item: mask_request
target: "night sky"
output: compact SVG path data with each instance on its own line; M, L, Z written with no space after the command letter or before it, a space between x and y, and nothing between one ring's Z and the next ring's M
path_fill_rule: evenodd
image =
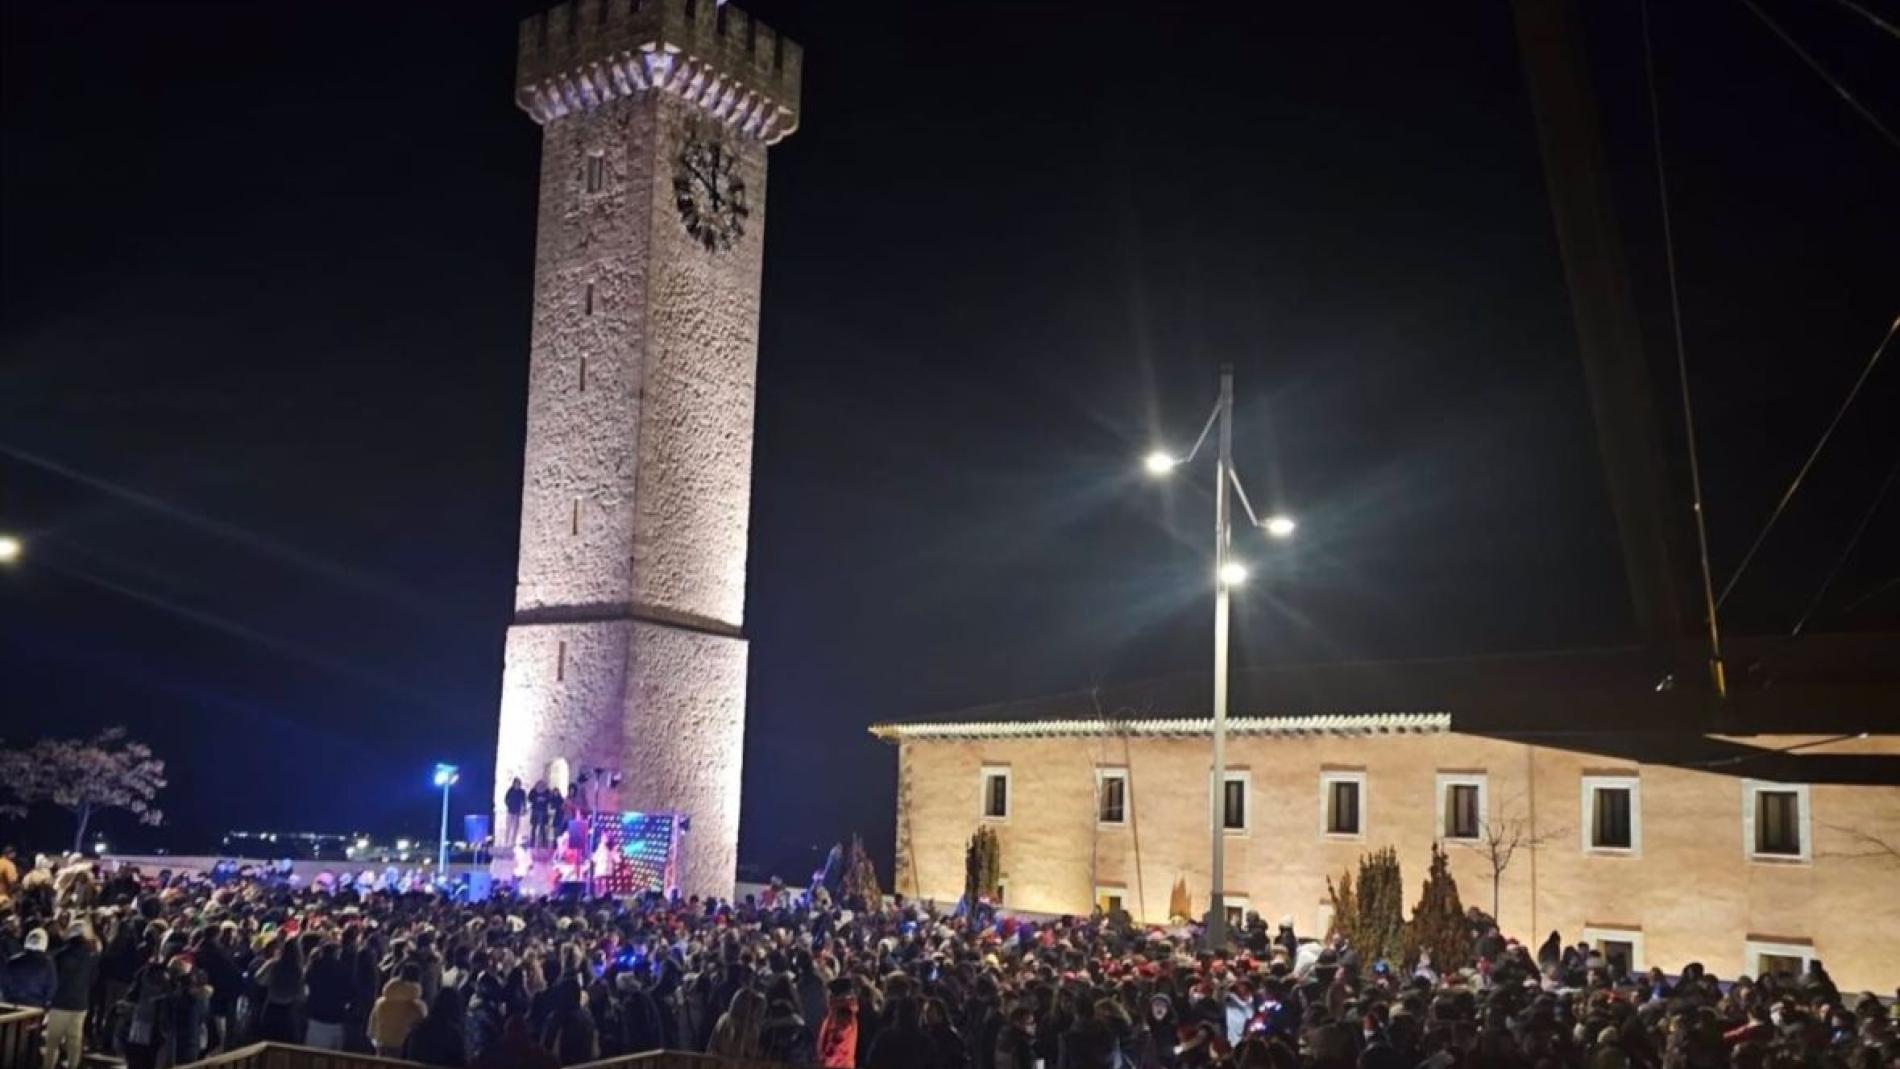
M1209 653L1209 470L1164 489L1141 478L1137 459L1158 441L1184 447L1212 405L1220 362L1237 365L1237 465L1257 503L1300 515L1295 548L1242 542L1262 570L1237 603L1238 662L1420 657L1615 645L1631 638L1624 582L1507 4L778 3L747 6L807 47L802 130L772 151L747 626L752 645L742 862L795 873L806 849L857 831L888 857L896 758L863 732L872 721L1202 667ZM0 526L29 538L29 559L0 576L0 737L11 742L125 722L172 762L171 829L139 833L108 819L115 843L202 847L224 829L431 831L431 763L468 767L461 811L486 798L517 535L539 130L511 104L516 21L538 3L4 4L0 244ZM1727 576L1900 307L1900 154L1736 1L1656 0L1657 53L1685 316L1718 579ZM1888 354L1725 613L1738 632L1783 633L1797 620L1900 455L1900 353ZM1593 58L1634 282L1663 384L1673 373L1635 3L1591 2ZM1887 123L1900 126L1900 44L1843 6L1761 1ZM1878 511L1809 627L1900 631L1900 492Z

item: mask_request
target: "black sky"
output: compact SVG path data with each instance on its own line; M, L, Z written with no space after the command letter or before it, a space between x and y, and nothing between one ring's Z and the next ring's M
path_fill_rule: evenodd
M1202 666L1207 653L1206 484L1163 491L1140 480L1134 459L1199 429L1222 360L1238 366L1238 465L1255 495L1299 513L1302 536L1239 601L1241 662L1445 655L1617 644L1629 636L1624 584L1506 4L777 3L750 7L807 46L803 129L772 152L748 618L752 663L742 858L775 866L855 828L887 852L895 759L863 734L869 721ZM430 762L459 760L484 798L513 578L529 320L538 129L511 105L514 21L537 4L29 4L5 2L0 224L0 527L29 535L30 561L0 576L0 736L11 741L125 721L174 762L171 841L186 847L226 827L428 829ZM1900 155L1735 1L1656 0L1657 52L1685 313L1719 576L1727 574L1900 306ZM1900 372L1882 366L1730 607L1733 627L1765 633L1792 626L1900 452ZM1639 300L1659 360L1669 340L1634 2L1591 3L1593 57ZM1900 123L1899 44L1839 5L1763 3L1891 125ZM1880 511L1811 627L1896 629L1900 493Z

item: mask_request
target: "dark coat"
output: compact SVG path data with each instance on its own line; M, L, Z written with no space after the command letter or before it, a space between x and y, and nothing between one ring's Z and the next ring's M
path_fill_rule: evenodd
M0 998L11 1004L25 1007L46 1008L51 1004L57 983L57 975L52 958L43 951L24 950L10 957L0 969Z
M92 989L97 975L100 956L89 939L76 937L67 940L52 956L56 977L55 987L51 1000L51 1008L65 1011L82 1012L88 1010Z
M792 1065L804 1066L813 1064L817 1047L813 1033L797 1010L787 1002L776 1001L771 1003L761 1024L760 1037L761 1056L766 1060Z
M921 1028L909 1028L894 1024L881 1030L861 1063L865 1069L915 1069L929 1066L932 1055L932 1045L928 1036Z

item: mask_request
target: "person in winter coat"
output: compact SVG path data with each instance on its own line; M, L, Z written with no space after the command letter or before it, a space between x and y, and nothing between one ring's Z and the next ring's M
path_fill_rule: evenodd
M56 979L42 1040L44 1069L51 1069L58 1064L63 1047L68 1065L77 1069L83 1057L84 1026L92 990L98 971L99 953L83 924L69 929L65 940L52 956Z
M295 1043L303 1038L296 1028L297 1009L305 998L305 979L299 939L284 938L275 946L273 957L255 973L255 982L263 991L263 1009L257 1038L268 1042Z
M859 1005L853 980L842 977L832 981L829 986L830 997L827 1012L818 1035L818 1065L827 1069L850 1069L857 1065L857 1055L859 1024Z
M431 1004L428 1015L411 1030L403 1045L403 1059L425 1065L462 1069L468 1062L465 1029L465 1002L459 988L443 987Z
M305 1046L340 1052L346 1049L352 983L349 966L342 961L340 947L333 943L324 943L314 952L305 976L307 991Z
M502 1042L507 1014L503 983L493 972L483 972L474 980L474 994L468 1002L465 1027L467 1053L471 1062L478 1062L491 1051L497 1049Z
M864 1060L865 1069L914 1069L930 1065L931 1044L921 1025L921 1006L915 999L906 996L892 999L888 1008L890 1021L888 1027L880 1030Z
M812 1066L815 1055L815 1039L791 998L790 983L776 997L768 999L765 1015L760 1026L760 1057L765 1060L796 1066Z
M552 1052L562 1066L577 1065L600 1058L598 1035L592 1016L586 1008L584 995L579 985L564 976L561 981L549 988L550 1010L542 1035L543 1046Z
M498 1043L478 1056L470 1069L559 1069L559 1062L534 1040L526 1016L517 1012L508 1016L505 1020L501 1037Z
M57 976L53 961L48 953L49 937L45 929L36 928L28 933L24 941L24 949L7 959L0 974L0 1000L19 1006L44 1009L51 1004L57 983Z
M1116 1039L1105 1020L1103 1007L1111 1004L1105 1001L1092 1006L1088 1014L1079 1018L1071 1029L1063 1035L1059 1046L1058 1069L1116 1069L1118 1054Z
M709 1054L739 1058L760 1058L760 1037L766 1006L766 997L749 988L741 988L733 994L727 1011L717 1022L707 1050Z
M1027 1004L1019 1004L1009 1012L1005 1027L999 1032L993 1053L992 1069L1035 1069L1036 1059L1035 1049L1036 1021L1033 1008Z
M952 1021L947 1007L941 998L931 997L923 1002L922 1025L931 1045L932 1053L930 1064L931 1069L969 1069L970 1062L965 1038Z
M418 969L413 964L404 966L398 976L387 983L371 1011L368 1023L369 1037L378 1054L385 1057L400 1057L409 1033L428 1015L427 1007L422 1003Z

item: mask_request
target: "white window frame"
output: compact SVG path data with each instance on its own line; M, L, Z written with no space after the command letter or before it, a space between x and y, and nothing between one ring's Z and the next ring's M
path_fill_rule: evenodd
M1319 782L1319 828L1321 839L1348 842L1361 842L1365 840L1369 821L1369 797L1366 772L1362 770L1321 770ZM1357 789L1357 831L1350 833L1337 833L1330 830L1330 802L1333 783L1348 782L1355 784Z
M1806 864L1812 861L1812 827L1809 786L1805 784L1791 784L1749 779L1743 781L1742 800L1742 828L1744 856L1748 861L1770 864ZM1796 794L1797 822L1800 848L1798 854L1761 853L1757 851L1756 827L1757 819L1757 795L1763 791Z
M1586 775L1581 778L1580 811L1580 843L1583 854L1610 857L1640 857L1642 852L1642 797L1640 775ZM1596 845L1594 841L1595 791L1606 788L1630 790L1630 845L1626 847Z
M1004 824L1009 822L1015 799L1010 765L982 765L979 781L979 817L987 823ZM1005 782L1005 803L1003 813L999 816L990 814L988 808L989 787L991 779L999 775Z
M1644 940L1644 932L1640 929L1634 929L1585 925L1581 938L1595 948L1599 941L1613 941L1631 943L1630 975L1635 976L1646 972L1649 967Z
M1488 818L1488 774L1483 772L1441 772L1436 774L1436 787L1435 791L1437 836L1442 841L1465 843L1481 842L1484 838L1484 828ZM1470 837L1455 837L1449 834L1446 819L1447 800L1450 788L1455 786L1474 786L1477 791L1477 834Z
M1097 884L1095 888L1095 892L1092 907L1100 906L1103 897L1116 896L1122 899L1122 909L1132 915L1130 890L1124 885L1103 885Z
M1235 920L1229 922L1233 927L1237 928L1244 924L1246 913L1253 909L1250 896L1243 894L1229 894L1223 896L1223 910L1238 912Z
M1095 813L1097 826L1101 828L1122 828L1128 826L1132 801L1132 797L1130 793L1128 769L1124 766L1098 766L1096 771ZM1118 821L1102 820L1102 805L1105 795L1105 787L1108 780L1119 780L1122 784L1122 818Z
M1217 794L1211 769L1208 779L1210 786L1209 809L1210 826L1218 820L1226 836L1243 837L1250 835L1253 821L1254 810L1251 782L1251 769L1228 767L1224 773L1224 783L1239 782L1243 784L1243 822L1240 828L1226 828L1224 824L1225 810L1225 796L1224 785Z
M1799 958L1801 962L1801 973L1805 973L1817 956L1813 945L1746 939L1743 945L1743 973L1759 981L1761 975L1760 958L1762 954Z

